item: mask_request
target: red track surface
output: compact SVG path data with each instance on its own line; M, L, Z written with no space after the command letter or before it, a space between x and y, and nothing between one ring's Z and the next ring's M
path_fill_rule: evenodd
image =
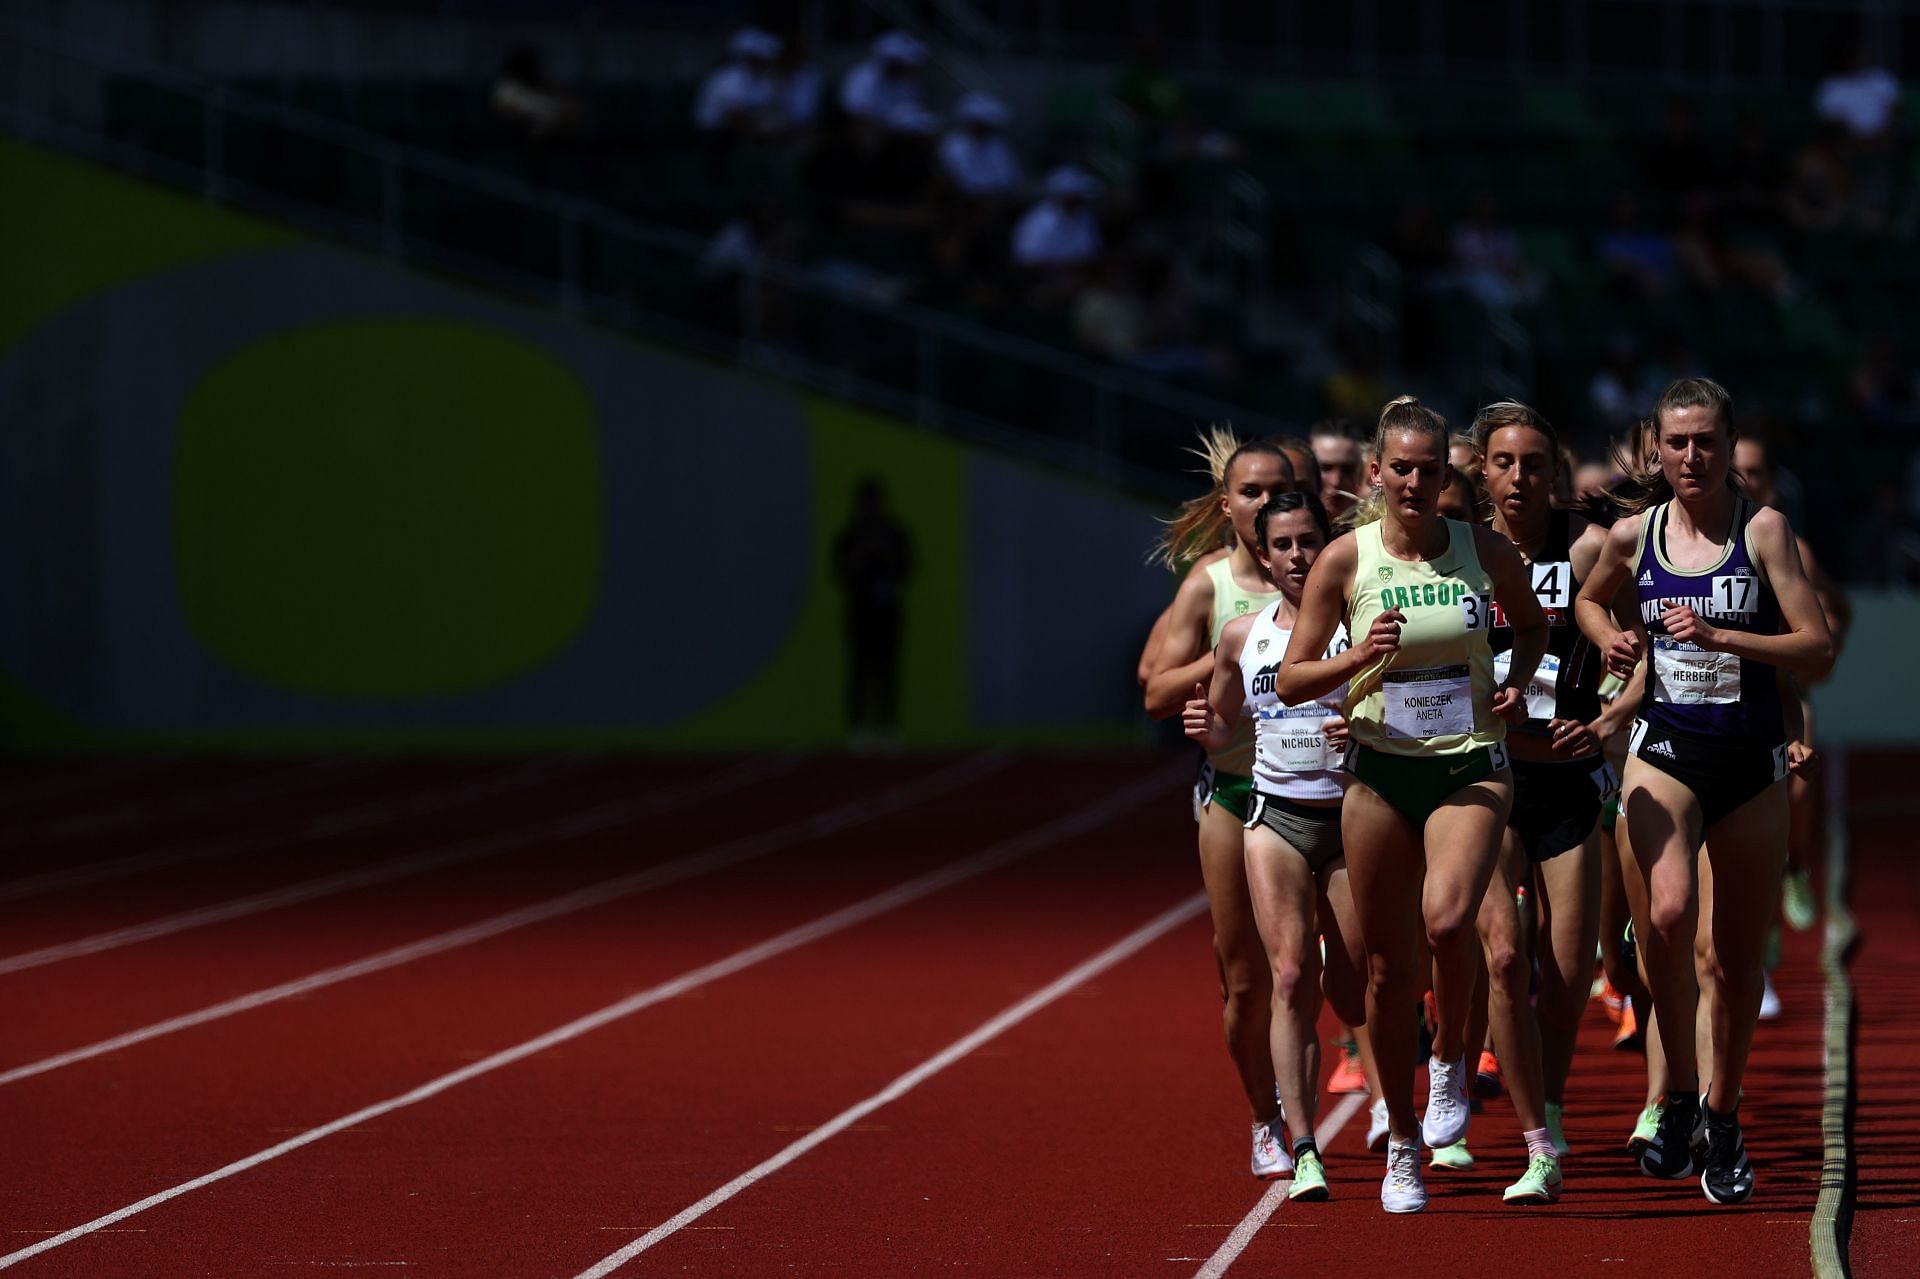
M0 779L0 966L10 956L284 886L454 848L446 865L0 976L0 1071L635 871L788 828L753 857L1 1086L0 1253L20 1249L490 1056L577 1018L1138 786L1165 762L1133 757L1018 762L894 812L810 838L795 824L951 767L952 760L769 761L765 776L730 761L576 761L530 772L499 763L80 764L15 767ZM1164 781L1148 801L1020 857L21 1262L20 1273L82 1276L273 1275L353 1268L408 1275L574 1275L695 1203L1194 893L1198 884L1179 785ZM1246 1174L1246 1119L1220 1043L1208 926L1191 919L637 1257L624 1271L1191 1275L1261 1198ZM1497 1100L1474 1123L1475 1172L1429 1175L1433 1206L1416 1218L1388 1218L1378 1209L1379 1158L1359 1150L1364 1112L1326 1146L1334 1200L1282 1206L1235 1263L1234 1273L1620 1273L1681 1265L1691 1274L1804 1273L1818 1172L1821 981L1814 937L1790 935L1778 982L1788 1015L1762 1029L1744 1106L1761 1192L1743 1209L1714 1209L1693 1184L1646 1181L1616 1154L1642 1099L1639 1059L1609 1050L1611 1026L1593 1009L1568 1100L1568 1197L1550 1210L1503 1210L1497 1196L1522 1163L1510 1107ZM1913 889L1889 856L1902 847L1862 828L1854 895L1868 939L1860 960L1862 1171L1856 1274L1910 1273L1920 1101L1906 1079L1915 1030L1879 985L1914 971ZM6 885L68 867L106 867L144 852L172 858L141 872L9 899ZM568 833L560 824L620 800L639 805L641 819ZM404 802L420 810L334 832L314 821Z

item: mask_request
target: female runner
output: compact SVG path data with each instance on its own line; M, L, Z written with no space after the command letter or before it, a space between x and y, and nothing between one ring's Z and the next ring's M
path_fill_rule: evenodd
M1602 754L1602 743L1622 726L1638 701L1637 688L1603 709L1598 693L1605 662L1574 623L1572 601L1597 561L1606 537L1603 527L1551 504L1562 452L1550 423L1526 405L1505 401L1482 410L1474 426L1495 528L1520 551L1549 628L1547 650L1526 690L1526 722L1508 736L1516 790L1501 858L1483 903L1478 921L1490 972L1490 1017L1506 1084L1523 1130L1546 1127L1557 1152L1567 1154L1561 1114L1578 1024L1588 999L1598 930L1600 879L1598 826L1602 804L1617 790L1616 776ZM1541 914L1537 1002L1530 999L1534 968L1515 903L1515 887L1526 887ZM1491 637L1496 678L1507 675L1512 636L1503 610L1495 607ZM1614 602L1621 618L1633 617L1633 596L1624 587Z
M1747 500L1731 482L1729 463L1735 436L1731 397L1716 382L1691 377L1671 384L1656 405L1658 471L1642 477L1648 492L1613 530L1575 605L1581 629L1620 674L1649 651L1648 694L1634 728L1623 784L1622 816L1648 908L1634 927L1665 1048L1667 1091L1653 1138L1640 1157L1643 1171L1656 1177L1687 1177L1696 1169L1692 1149L1703 1108L1706 1150L1701 1186L1712 1203L1740 1203L1751 1195L1755 1181L1736 1112L1760 1000L1764 944L1786 858L1788 759L1776 668L1816 679L1831 666L1833 642L1784 515ZM1709 923L1716 960L1711 986L1714 1075L1701 1102L1692 1029L1698 996L1692 956L1698 909L1696 854L1704 841L1716 889ZM1610 600L1627 583L1635 587L1640 612L1634 628L1622 632L1611 619Z
M1273 985L1271 1053L1296 1162L1289 1198L1324 1199L1329 1194L1314 1136L1317 1106L1319 984L1314 974L1323 966L1317 936L1325 942L1324 982L1327 999L1343 1022L1359 1024L1366 1015L1361 975L1364 961L1342 857L1340 817L1347 724L1335 712L1345 690L1296 707L1282 705L1273 689L1310 567L1331 539L1331 526L1316 494L1305 489L1276 497L1255 516L1256 553L1283 597L1254 617L1236 618L1224 628L1216 653L1210 692L1197 686L1184 714L1187 735L1214 749L1225 745L1244 712L1255 723L1254 798L1245 833L1246 873L1259 932L1266 949ZM1344 631L1337 632L1326 656L1335 656L1348 646Z
M1331 544L1310 573L1276 692L1293 706L1350 685L1344 710L1355 745L1353 774L1343 809L1343 841L1369 962L1368 1019L1391 1131L1381 1202L1389 1212L1416 1212L1427 1204L1417 1156L1422 1137L1434 1148L1454 1142L1467 1124L1465 1027L1478 951L1473 921L1489 881L1513 794L1503 720L1524 717L1523 690L1546 646L1546 624L1518 551L1494 530L1441 518L1436 504L1450 477L1446 422L1410 396L1389 403L1378 421L1369 476L1382 492L1382 517ZM1417 1129L1410 1095L1416 1030L1409 1015L1421 985L1420 924L1431 951L1438 1016L1426 1119ZM1507 1194L1518 1202L1551 1199L1560 1191L1557 1159L1543 1133L1526 1175ZM1497 601L1512 622L1514 641L1510 677L1496 687L1489 641L1490 608ZM1337 657L1323 657L1343 619L1355 645Z
M1227 747L1208 752L1209 787L1199 818L1198 840L1201 868L1214 928L1214 945L1223 998L1225 1039L1253 1116L1251 1166L1255 1177L1276 1178L1292 1169L1276 1097L1273 1061L1270 1053L1271 979L1249 892L1243 853L1254 750L1252 722L1241 722ZM1223 463L1220 482L1202 514L1212 513L1215 532L1202 534L1218 546L1222 524L1230 527L1236 541L1228 555L1189 573L1178 590L1146 687L1145 708L1157 719L1180 714L1193 687L1213 679L1213 650L1230 619L1253 615L1280 598L1254 555L1254 517L1267 502L1295 487L1286 455L1269 442L1239 445ZM1169 535L1179 535L1185 519Z

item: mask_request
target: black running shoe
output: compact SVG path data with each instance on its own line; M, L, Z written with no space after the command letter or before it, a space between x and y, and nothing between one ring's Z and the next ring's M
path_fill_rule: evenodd
M1755 1182L1754 1170L1745 1152L1743 1136L1736 1114L1724 1117L1710 1117L1707 1127L1707 1151L1701 1183L1707 1198L1718 1205L1741 1204L1752 1195Z
M1665 1179L1676 1179L1691 1175L1696 1167L1692 1149L1695 1132L1700 1123L1701 1108L1697 1097L1690 1092L1667 1094L1656 1132L1640 1155L1640 1167L1647 1176Z

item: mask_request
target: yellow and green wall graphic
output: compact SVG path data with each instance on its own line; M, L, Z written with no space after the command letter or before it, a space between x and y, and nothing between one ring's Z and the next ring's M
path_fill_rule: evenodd
M0 730L12 750L162 747L247 748L825 747L847 740L845 603L831 552L863 479L877 479L914 546L901 657L899 743L942 747L996 742L1123 743L1141 738L1132 661L1171 584L1144 562L1153 513L1125 501L890 421L422 276L55 155L0 141L0 180L34 199L0 202L0 472L7 486L0 568Z

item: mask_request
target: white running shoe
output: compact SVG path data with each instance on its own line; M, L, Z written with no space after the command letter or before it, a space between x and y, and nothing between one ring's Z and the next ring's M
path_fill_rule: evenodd
M1470 1107L1465 1088L1466 1073L1463 1059L1453 1062L1443 1062L1431 1058L1429 1064L1430 1079L1428 1108L1422 1120L1422 1139L1428 1147L1435 1149L1453 1144L1464 1137L1470 1120Z
M1287 1146L1284 1131L1278 1129L1283 1121L1277 1115L1272 1122L1257 1122L1252 1125L1252 1150L1251 1167L1252 1175L1260 1179L1271 1180L1286 1176L1293 1171L1294 1163Z
M1385 1151L1390 1133L1390 1125L1387 1108L1384 1098L1374 1100L1370 1108L1370 1120L1367 1135L1367 1149L1377 1153Z
M1781 1002L1768 974L1763 973L1763 992L1758 1014L1759 1020L1775 1020L1781 1015L1782 1009Z
M1387 1157L1387 1172L1382 1184L1381 1198L1383 1208L1390 1213L1408 1213L1420 1211L1427 1205L1428 1197L1419 1166L1420 1143L1416 1141L1404 1142L1389 1140Z

